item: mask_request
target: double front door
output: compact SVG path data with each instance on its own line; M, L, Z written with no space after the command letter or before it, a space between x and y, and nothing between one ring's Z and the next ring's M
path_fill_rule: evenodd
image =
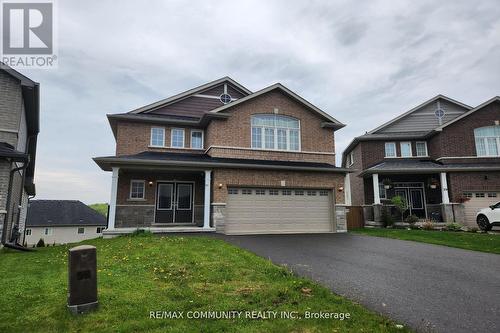
M423 188L395 188L395 195L405 198L408 205L409 213L423 218L425 217L425 205Z
M193 183L185 182L158 182L156 192L155 223L193 223Z

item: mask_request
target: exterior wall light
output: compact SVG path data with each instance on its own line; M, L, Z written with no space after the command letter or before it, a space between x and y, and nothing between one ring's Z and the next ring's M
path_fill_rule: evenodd
M150 186L154 185L153 184L153 181L149 181L148 184Z
M338 189L339 192L342 192L344 189L343 185L342 187L341 185Z
M222 183L219 183L218 186L219 189L222 189L223 185Z

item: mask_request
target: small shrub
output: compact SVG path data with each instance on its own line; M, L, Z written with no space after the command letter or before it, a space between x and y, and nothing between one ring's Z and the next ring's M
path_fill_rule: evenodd
M41 237L40 240L37 242L36 247L45 247L45 243L43 239Z
M407 201L404 197L400 196L396 196L391 199L391 202L401 214L401 222L404 222L404 212L408 209L408 205Z
M448 223L446 226L446 230L449 231L461 231L462 227L460 224L456 223Z
M411 225L413 225L420 220L419 219L416 215L411 214L413 215L410 215L404 220Z
M434 223L432 221L428 220L426 221L422 224L422 229L425 230L434 230Z
M131 235L132 237L137 236L145 236L153 234L149 231L147 231L143 229L136 229Z

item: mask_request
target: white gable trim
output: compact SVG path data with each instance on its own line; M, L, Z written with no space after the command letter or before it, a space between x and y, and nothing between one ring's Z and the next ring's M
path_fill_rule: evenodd
M492 98L474 108L470 110L458 117L435 129L437 131L442 131L444 127L445 127L462 119L492 103L496 101L500 101L500 96L496 96Z
M256 97L264 94L273 90L278 89L282 91L300 103L319 114L330 121L341 126L346 126L328 114L312 104L292 91L281 84L277 83L258 91L254 93L222 106L209 112L216 113L220 112L237 105L245 102Z
M443 95L440 94L419 105L389 121L376 128L371 131L368 132L368 134L373 134L382 129L391 125L401 119L411 114L432 103L438 100L438 99L442 99L470 110L472 107L455 100L452 99Z
M252 92L237 82L227 76L222 78L202 85L167 98L130 111L128 113L138 114L139 113L145 113L153 111L159 107L165 106L171 104L180 100L207 90L222 83L227 82L233 85L238 89L247 94L251 94Z

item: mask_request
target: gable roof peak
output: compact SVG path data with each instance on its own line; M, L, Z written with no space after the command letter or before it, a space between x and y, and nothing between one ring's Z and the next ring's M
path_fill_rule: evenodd
M451 98L442 94L439 94L435 96L418 105L406 112L401 114L385 123L372 130L367 133L370 134L374 134L383 129L408 116L415 112L432 103L440 99L444 100L468 110L472 109L472 107L457 100Z
M232 85L243 93L247 95L253 93L251 91L239 83L228 76L224 76L224 77L214 80L191 89L182 92L177 94L161 100L141 107L130 111L128 113L136 114L141 113L146 113L153 110L153 109L173 103L216 86L225 82L227 82Z

